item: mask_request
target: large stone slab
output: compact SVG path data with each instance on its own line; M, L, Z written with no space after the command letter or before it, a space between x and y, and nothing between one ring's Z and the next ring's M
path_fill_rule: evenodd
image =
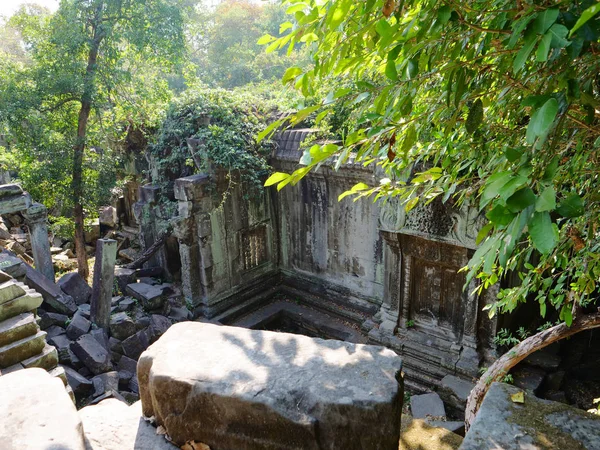
M141 411L141 401L130 406L114 398L108 398L95 405L86 407L79 411L84 426L86 438L91 450L175 450L179 449L167 441L164 436L156 433L156 428L142 418Z
M70 347L73 352L93 374L99 374L110 371L113 369L110 352L102 345L90 334L84 334L76 341L71 343Z
M73 298L63 292L58 285L51 281L39 272L29 266L26 265L26 274L25 283L30 287L40 293L43 297L44 301L60 314L73 315L77 310L77 305L73 299Z
M552 448L559 449L600 449L600 417L561 403L540 399L529 393L525 392L525 400L523 404L511 402L511 395L523 391L519 388L501 383L493 383L485 397L475 419L460 448L464 450L490 450L494 449L513 450L540 450Z
M73 272L64 275L59 279L57 284L64 293L72 297L75 301L77 305L88 303L92 294L92 289L83 278L77 272Z
M401 359L391 350L381 347L318 339L303 336L193 322L175 324L142 355L138 363L138 377L144 416L154 416L178 446L191 439L208 444L212 450L257 449L398 449L402 400Z
M0 418L0 448L7 450L19 450L23 449L40 450L60 449L65 450L85 450L85 445L81 420L61 380L53 377L44 370L36 368L17 371L0 377Z
M23 313L0 323L0 347L35 334L38 332L38 327L34 315L31 313Z
M40 331L35 334L24 338L1 347L0 348L0 368L5 368L28 359L40 353L46 345L46 332Z

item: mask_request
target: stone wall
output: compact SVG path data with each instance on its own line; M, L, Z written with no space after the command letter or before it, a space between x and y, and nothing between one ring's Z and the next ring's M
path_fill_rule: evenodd
M374 181L373 169L350 163L342 166L338 171L326 166L310 173L295 186L287 186L278 193L274 188L271 192L277 213L280 248L280 267L288 284L331 298L342 299L355 306L370 309L381 304L383 296L383 244L378 228L379 206L368 200L353 202L350 197L338 202L338 196L359 182ZM302 154L299 144L309 134L310 130L294 130L282 133L272 163L276 170L290 173L295 169Z

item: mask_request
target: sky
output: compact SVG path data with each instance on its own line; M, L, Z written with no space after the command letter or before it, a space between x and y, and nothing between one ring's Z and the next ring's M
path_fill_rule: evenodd
M58 8L59 0L0 0L0 15L8 17L14 13L22 4L27 3L35 3L46 7L52 11L54 11Z

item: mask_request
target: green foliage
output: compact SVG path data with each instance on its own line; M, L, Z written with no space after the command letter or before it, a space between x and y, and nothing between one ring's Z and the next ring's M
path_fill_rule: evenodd
M247 185L250 190L245 195L252 195L252 188L262 189L262 182L269 168L267 159L273 149L271 143L264 140L258 145L253 137L266 128L266 124L277 114L277 108L284 106L287 100L282 96L270 94L267 86L262 89L255 87L252 94L251 89L238 89L231 91L220 89L197 88L187 91L171 104L164 120L158 128L149 147L149 151L153 162L151 172L154 183L169 183L180 177L207 170L223 169ZM198 139L196 147L188 145L187 139Z
M598 163L600 156L600 104L599 49L600 22L595 1L516 3L505 0L485 2L386 1L353 2L349 0L305 1L287 0L288 12L292 17L281 36L268 42L268 51L289 48L306 41L313 59L313 66L288 69L283 79L308 98L317 95L322 84L343 77L345 84L294 115L275 122L264 136L286 122L293 125L313 113L323 118L332 113L332 106L341 102L353 102L355 121L339 143L311 147L306 164L291 174L276 174L267 181L279 188L298 182L306 173L328 159L335 159L337 168L352 155L357 161L380 166L385 175L376 186L358 185L345 194L355 198L399 198L409 209L439 197L458 206L476 207L489 222L478 235L479 247L467 267L467 284L478 279L480 291L516 272L521 281L517 286L501 290L497 302L487 307L490 315L513 311L520 302L538 301L542 317L549 307L558 312L561 320L571 325L574 304L585 307L598 299L597 284L600 277L600 242L597 225L600 218Z
M74 237L75 227L74 221L70 218L60 216L56 217L49 217L50 226L50 230L53 235L61 238L66 240L70 240Z

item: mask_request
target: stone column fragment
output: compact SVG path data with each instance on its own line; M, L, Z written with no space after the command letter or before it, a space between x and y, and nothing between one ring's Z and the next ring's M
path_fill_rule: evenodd
M96 244L96 257L95 261L91 303L91 321L95 323L100 327L105 329L109 329L111 303L113 290L114 276L117 248L117 241L112 239L99 239Z
M54 282L54 272L50 248L50 244L48 236L47 217L47 209L43 204L35 203L22 213L28 224L32 250L35 263L36 269L52 282Z

